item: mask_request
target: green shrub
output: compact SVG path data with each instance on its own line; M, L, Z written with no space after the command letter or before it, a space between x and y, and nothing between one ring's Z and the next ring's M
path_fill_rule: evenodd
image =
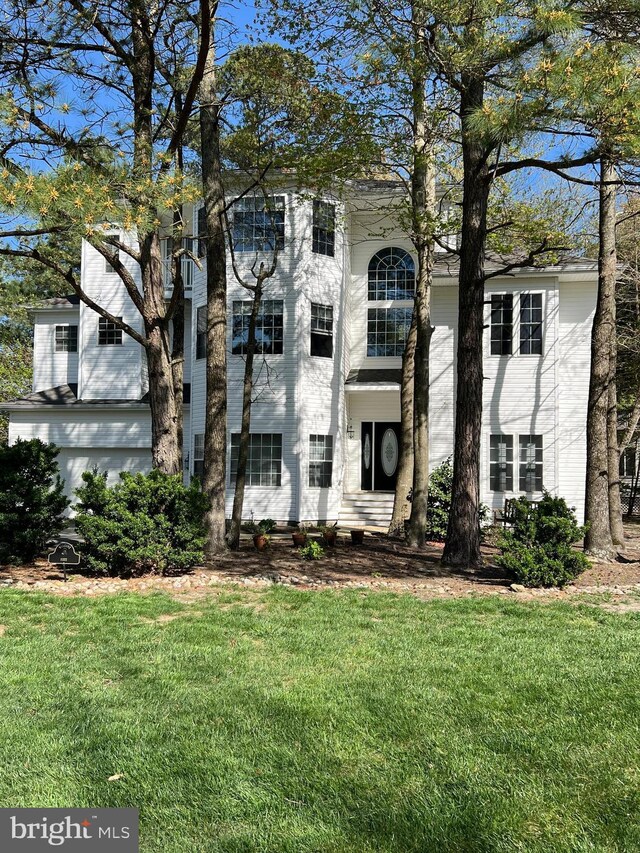
M270 518L261 519L260 521L256 523L253 518L253 511L251 514L251 519L246 526L249 533L256 534L267 534L273 532L277 526L275 520Z
M324 556L324 550L318 542L314 540L309 540L307 544L299 549L299 552L302 558L306 560L318 560Z
M120 482L110 488L106 485L106 475L94 470L81 475L85 485L75 491L80 501L77 506L76 525L86 543L83 549L87 565L95 571L115 576L122 576L152 572L167 574L181 572L203 562L205 539L203 516L208 501L196 481L186 488L179 475L167 475L155 470L147 474L120 473Z
M63 493L63 482L59 476L56 458L60 450L55 445L43 443L39 438L26 441L18 440L14 445L0 448L0 562L25 562L33 560L45 547L47 541L66 525L62 515L71 502Z
M515 519L512 529L503 533L498 543L502 553L497 560L498 564L511 572L520 583L529 587L563 586L577 577L590 564L584 554L573 549L572 545L584 537L587 528L578 526L574 511L567 506L565 500L546 493L538 506L533 506L524 497L514 501Z
M453 468L450 457L435 468L429 478L429 484L427 504L427 514L426 537L432 541L445 541L451 508L453 475ZM480 522L482 523L488 512L488 507L481 503L480 510Z

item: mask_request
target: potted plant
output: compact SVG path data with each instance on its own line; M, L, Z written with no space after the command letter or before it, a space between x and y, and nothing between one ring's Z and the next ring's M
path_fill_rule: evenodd
M268 546L270 542L270 537L266 533L262 533L258 532L253 535L253 539L254 547L259 551L264 551Z
M254 548L259 551L263 551L268 545L270 541L268 534L276 527L275 521L269 518L260 520L256 525L252 514L251 520L247 526L253 537Z
M354 545L362 545L364 541L364 535L365 531L362 529L351 529L350 531L352 543Z
M298 526L298 530L292 532L292 537L293 543L295 547L301 547L305 545L307 540L307 529L308 529L306 525L300 524Z
M336 543L337 533L337 522L332 525L324 525L319 528L322 535L323 540L326 546L330 547L334 547Z

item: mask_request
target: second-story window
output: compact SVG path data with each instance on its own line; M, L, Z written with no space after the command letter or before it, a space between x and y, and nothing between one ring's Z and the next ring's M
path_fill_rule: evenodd
M312 252L334 257L335 249L335 205L316 199L313 204Z
M381 250L374 255L368 266L368 301L413 300L415 291L415 267L413 259L409 253L402 249L395 247L390 247Z
M277 196L266 199L261 196L245 196L234 203L232 210L232 228L234 249L238 252L251 252L272 251L276 248L281 251L284 247L285 217L285 200L283 196Z
M332 358L333 352L333 307L329 306L312 303L311 308L311 330L310 353L312 356Z
M520 354L542 354L542 294L537 292L532 294L521 294L520 299Z
M123 331L118 325L100 316L98 327L98 345L121 345L123 342ZM122 321L122 316L116 319Z
M256 354L283 354L283 331L284 327L283 306L283 300L262 300L256 324ZM233 301L232 328L232 354L245 354L247 350L250 317L253 301Z
M55 352L71 352L76 353L78 350L78 325L56 325L55 330Z
M491 355L512 355L513 323L513 294L500 295L494 294L491 298Z
M397 357L403 354L412 318L413 309L409 307L404 308L376 308L368 310L367 337L367 357Z
M196 351L195 355L196 359L202 359L206 357L207 327L207 306L202 306L197 308L196 317Z

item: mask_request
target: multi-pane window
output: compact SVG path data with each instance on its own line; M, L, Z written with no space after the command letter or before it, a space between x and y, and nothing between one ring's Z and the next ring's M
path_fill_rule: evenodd
M327 488L331 486L332 476L333 444L333 436L312 434L309 438L309 487L316 487Z
M329 306L312 303L311 308L311 331L310 354L313 356L331 358L333 354L333 307Z
M498 295L494 294L491 298L491 355L498 355L512 354L513 322L513 294Z
M207 329L207 306L202 306L197 308L196 317L196 359L202 359L206 357Z
M273 251L276 247L281 251L284 247L285 211L285 200L283 196L271 197L267 199L263 197L249 195L237 200L233 205L232 214L232 228L234 249L239 252Z
M172 257L174 249L174 239L171 237L161 239L161 250L164 268L165 282L166 285L172 285ZM186 255L182 255L179 262L184 289L191 289L193 282L193 268L194 266L192 258ZM198 249L195 238L189 237L182 237L180 247L191 254L195 254Z
M123 333L122 328L107 319L100 317L98 327L98 345L121 345L123 341L122 337ZM121 316L116 319L122 321Z
M490 435L490 487L492 491L499 492L513 491L513 436L501 435Z
M411 323L413 308L377 308L368 310L367 339L367 357L377 357L402 356Z
M195 434L194 437L193 464L193 475L201 480L202 480L204 472L204 434Z
M521 294L520 299L520 354L542 354L542 294L537 292L532 294Z
M250 439L246 473L246 486L281 486L282 458L282 434L269 434L251 433ZM236 481L240 438L240 434L232 434L231 439L230 476L232 484Z
M335 206L330 203L319 200L313 200L312 252L333 257L335 252Z
M78 325L56 325L55 330L55 352L72 352L74 353L78 351Z
M543 488L543 449L542 436L536 435L519 435L519 444L520 457L519 464L519 487L520 491L529 493L534 492L541 492Z
M263 300L257 317L255 330L256 342L256 354L283 354L283 300ZM232 328L232 354L245 354L247 350L250 317L252 308L252 301L233 301Z
M415 267L413 259L409 253L399 248L390 247L377 252L370 261L368 269L368 297L369 301L386 300L413 300L415 291Z

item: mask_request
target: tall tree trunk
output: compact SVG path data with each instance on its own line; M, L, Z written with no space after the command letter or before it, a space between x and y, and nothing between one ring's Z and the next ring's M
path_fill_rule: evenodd
M163 323L156 319L149 321L145 319L147 342L145 349L147 360L149 380L149 398L152 433L152 466L168 474L176 474L181 472L180 455L177 442L177 415L173 390L172 370L168 331Z
M220 149L220 105L217 97L214 28L212 24L210 45L200 91L200 133L202 157L203 189L206 220L207 349L206 358L206 401L203 488L211 503L205 515L207 538L205 554L208 561L226 549L225 523L226 445L227 410L226 298L227 292L226 269L226 250L224 226L224 190L222 181Z
M413 444L413 495L410 514L406 532L408 544L418 548L424 545L426 533L429 477L429 357L432 332L431 319L431 293L434 257L434 227L436 215L436 186L432 128L430 127L427 105L427 80L420 57L423 42L425 37L423 4L412 1L412 21L417 49L417 55L412 77L412 114L413 142L411 184L411 211L412 237L418 260L414 306L416 337L414 361L413 416L414 429Z
M417 151L415 156L412 180L412 208L414 216L414 233L413 238L418 257L418 264L414 310L416 321L416 345L414 359L414 438L413 497L407 531L407 543L417 548L424 545L426 534L429 475L429 365L430 343L433 330L431 324L431 293L434 257L433 233L436 197L434 164L429 131L426 125L426 112L424 100L424 82L421 81L421 93L414 97ZM421 97L420 107L416 108L415 103Z
M235 489L231 522L227 540L229 547L236 550L239 546L241 523L246 481L246 473L249 451L252 396L253 390L253 367L256 348L256 324L262 299L262 284L260 279L255 287L249 323L245 365L244 369L241 426L238 455Z
M143 290L145 331L147 339L146 352L148 369L149 397L152 432L152 465L169 475L181 472L181 452L178 439L178 416L174 392L170 346L169 323L166 313L163 267L158 228L139 235L140 251L140 267ZM134 173L142 188L133 202L143 208L151 209L151 201L144 188L147 182L153 180L153 91L156 68L152 29L147 6L142 0L132 0L130 8L132 46L135 60L131 67L133 95L133 114L134 136L133 165Z
M615 300L616 258L615 234L616 214L615 168L609 158L603 157L601 163L599 218L599 271L597 304L592 328L591 349L591 364L587 421L587 463L586 468L585 519L589 526L585 539L585 550L593 556L609 557L613 550L610 520L609 493L609 481L608 420L611 342L615 333Z
M155 231L147 234L141 245L141 273L145 304L144 322L147 341L145 349L147 359L152 440L152 465L167 474L176 474L181 472L181 454L178 442L177 423L178 417L174 392L169 323L166 314L163 268L159 236Z
M389 527L388 535L405 537L405 525L410 513L410 504L407 498L413 485L413 444L414 426L413 403L414 377L414 357L416 341L416 319L414 310L411 324L402 358L402 373L400 394L401 408L401 428L400 451L392 516Z
M185 338L184 329L185 314L184 307L184 297L177 300L172 319L172 329L173 327L171 360L172 368L172 380L176 412L176 440L180 459L183 459L184 421L183 411L184 399L184 342ZM181 270L181 261L178 259L176 274L173 279L173 287L183 289L183 284Z
M464 171L459 283L456 414L451 511L442 562L451 566L477 566L481 564L479 511L480 503L480 450L482 415L483 373L484 271L488 203L490 186L486 151L477 133L470 125L474 112L482 107L484 96L484 82L463 75L463 89L461 98L463 164Z
M611 342L610 361L610 372L608 396L607 428L608 444L608 466L609 508L611 536L614 545L623 545L625 539L621 499L620 480L620 457L618 435L617 384L616 380L617 358L617 341L615 331L615 315L614 317L614 334ZM615 311L615 297L614 299L614 313Z

